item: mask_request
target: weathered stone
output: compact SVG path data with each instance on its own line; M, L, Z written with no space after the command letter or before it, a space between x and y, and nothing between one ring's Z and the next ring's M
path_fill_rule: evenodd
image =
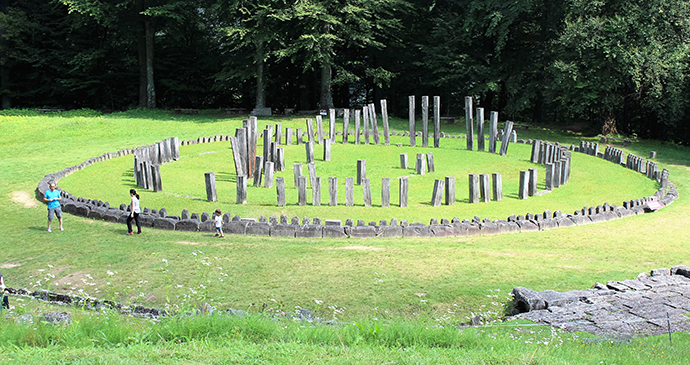
M251 222L247 225L246 230L246 234L248 235L269 236L271 231L271 226L269 223L261 222Z
M352 177L348 177L345 179L346 193L346 206L353 206L354 202L354 180Z
M479 201L480 194L479 190L479 175L477 174L469 174L469 203L478 203Z
M370 207L372 206L372 202L371 189L370 180L367 178L363 178L362 181L363 192L364 206L366 207Z
M410 146L416 146L416 132L415 109L415 96L408 96L408 108L409 126Z
M538 170L535 168L531 168L527 171L529 171L528 186L528 196L534 196L537 192L537 186Z
M433 193L432 194L431 205L437 207L441 205L445 188L445 182L444 180L436 179L434 183Z
M176 223L177 223L174 219L166 218L158 217L160 218L155 218L153 221L153 228L157 229L170 230L175 230Z
M399 180L399 206L402 207L408 207L409 181L407 177L400 177Z
M321 177L315 177L313 182L312 189L312 205L316 206L320 206L321 204Z
M323 238L334 238L338 239L343 238L347 238L348 236L345 232L345 227L338 225L328 225L324 226L323 225L322 234Z
M408 169L409 166L408 161L408 157L407 153L401 153L400 156L400 168L403 169Z
M528 197L529 180L529 176L527 171L520 171L519 188L519 190L518 195L519 199L527 199Z
M465 120L466 122L467 150L474 150L474 131L473 108L473 104L472 97L466 95L465 100Z
M305 176L299 176L298 179L298 205L300 206L304 206L306 205L307 185L307 180Z
M318 225L303 225L295 231L295 236L299 238L322 238L323 236L324 226Z
M284 177L276 177L276 183L277 205L280 206L285 206L286 204L285 184Z
M428 142L429 132L428 123L429 115L428 117L429 103L429 96L422 96L421 102L422 114L422 147L428 147Z
M388 177L383 177L382 180L381 202L381 207L389 207L390 205L390 187L391 179Z
M182 219L178 222L176 222L175 226L175 230L182 231L190 231L195 232L199 230L199 227L200 223L198 220L188 219Z
M426 169L425 162L426 162L425 158L425 154L421 153L417 153L416 164L416 174L420 175L424 175L426 173Z
M421 223L413 223L403 228L403 237L429 237L429 227Z
M455 202L455 177L451 176L446 176L445 179L445 186L444 197L445 205L453 205Z
M364 178L366 178L366 160L358 160L357 163L357 185L361 185Z
M377 230L375 226L355 226L350 229L350 230L349 234L351 238L372 238L376 237Z
M245 176L237 176L236 181L236 203L239 204L246 204L247 202L247 177ZM261 156L256 156L259 157Z
M295 232L299 229L299 225L285 224L278 224L271 227L270 232L270 236L275 237L295 237Z

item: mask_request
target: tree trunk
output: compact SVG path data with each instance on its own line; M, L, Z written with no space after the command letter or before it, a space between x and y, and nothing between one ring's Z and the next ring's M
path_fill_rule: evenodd
M333 104L331 88L332 73L332 69L330 65L322 65L321 72L321 88L319 105L320 109L324 109L333 108Z
M148 16L145 22L146 44L146 107L152 109L156 108L156 100L154 78L154 70L153 66L154 52L154 34L153 27L151 23L151 20Z
M611 107L607 106L602 108L603 109L601 113L602 121L602 135L613 135L618 134L615 116Z
M144 10L144 0L136 0L135 7L136 16L138 20L137 38L138 48L138 58L139 80L139 107L143 108L147 107L147 89L146 54L146 34L145 30L146 26L145 16L141 14Z
M257 42L256 51L255 58L256 56L256 79L256 100L255 109L261 109L266 107L265 98L264 68L265 63L264 60L264 45L263 41Z
M7 57L6 46L4 36L6 29L1 27L0 32L0 55L4 61L2 65L0 65L0 93L2 96L1 104L3 109L7 109L11 108L11 99L9 95L10 79L10 71L7 64ZM0 0L0 10L3 14L7 14L7 9L9 0Z

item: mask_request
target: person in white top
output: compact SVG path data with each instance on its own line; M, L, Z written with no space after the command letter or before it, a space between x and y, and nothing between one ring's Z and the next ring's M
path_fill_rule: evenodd
M139 201L139 196L135 189L130 189L131 201L131 205L130 214L127 219L127 223L128 231L127 235L132 235L133 233L132 224L132 220L135 220L138 231L137 234L141 234L141 229L140 220L139 216L141 212Z
M224 236L223 229L223 223L221 214L222 214L220 209L216 209L214 213L214 225L216 229L217 232L215 236L219 236L221 238L225 237Z

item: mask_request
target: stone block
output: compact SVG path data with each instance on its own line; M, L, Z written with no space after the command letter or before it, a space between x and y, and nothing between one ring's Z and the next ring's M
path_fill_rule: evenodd
M514 221L509 222L507 221L499 221L497 222L499 229L499 234L505 234L520 233L521 230L519 225Z
M386 225L384 226L379 226L377 233L377 237L384 238L399 238L403 237L403 227L396 225Z
M484 222L480 224L479 223L480 230L480 234L483 235L493 235L500 234L500 228L498 223L490 222Z
M198 220L186 219L182 219L176 223L175 226L175 230L182 231L190 231L195 232L199 230L199 227L200 223Z
M225 234L241 235L245 235L247 230L247 226L249 225L249 222L245 221L233 221L229 222L225 222L223 225L223 230Z
M153 228L157 229L170 230L175 230L175 228L177 221L173 219L169 218L165 218L159 217L160 218L155 218L153 221Z
M248 235L269 236L271 231L271 226L269 223L259 222L251 222L247 225L246 230L246 234Z
M323 227L322 232L323 238L337 238L335 239L343 238L347 238L348 236L345 232L345 228L344 226L336 225L328 225L327 221L327 225Z
M324 226L318 225L303 225L298 229L297 229L295 233L295 237L302 238L322 238L323 234Z
M377 233L377 230L375 226L356 226L352 227L349 234L351 239L352 238L375 238Z
M298 225L286 224L282 224L273 225L270 230L270 236L275 237L295 237L295 233L299 227Z
M403 237L429 237L430 235L429 231L429 227L421 223L413 223L403 228Z
M215 225L213 220L207 220L205 221L200 223L199 226L199 231L207 233L216 231L215 230Z
M434 225L429 227L429 236L434 237L455 237L456 235L456 231L454 226L450 225Z
M521 220L517 221L517 223L520 227L520 231L522 232L526 232L539 231L539 227L538 224L532 221L528 220Z

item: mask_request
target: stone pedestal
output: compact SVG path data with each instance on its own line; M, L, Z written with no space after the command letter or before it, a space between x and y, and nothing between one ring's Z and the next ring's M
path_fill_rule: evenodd
M237 176L236 185L237 186L236 191L237 192L236 197L236 203L239 204L246 204L247 202L247 177L245 176ZM256 156L259 157L261 156Z
M530 168L529 171L529 180L528 195L530 196L534 196L537 192L537 179L538 175L537 171L539 171L535 168Z
M305 176L301 176L299 177L298 178L298 205L300 206L304 206L306 205L307 187L307 179Z
M490 114L489 137L489 148L488 153L496 153L496 147L497 143L496 142L498 131L497 127L498 123L498 112L492 111Z
M528 197L529 177L528 171L520 171L519 190L518 195L519 199L527 199Z
M486 203L490 202L490 186L489 175L487 174L481 174L479 175L480 187L480 201Z
M215 177L215 173L213 172L206 172L205 175L206 190L207 196L207 201L212 202L218 201L217 200L216 184Z
M492 176L493 199L493 201L502 201L502 175L499 173L493 173Z
M284 177L276 177L276 185L277 201L277 205L282 207L286 205L285 184L285 182Z
M357 163L357 185L361 185L364 178L366 178L366 160L358 160Z
M321 177L315 177L312 184L312 205L316 206L320 206L321 204Z
M408 108L409 128L410 146L416 146L416 131L415 108L415 96L408 96Z
M264 174L264 185L263 183L264 188L272 188L273 186L274 163L269 161L265 163Z
M476 108L476 116L475 114L477 129L477 151L485 151L485 144L484 121L484 108Z
M372 202L371 189L370 180L367 178L363 178L362 181L363 194L364 204L365 207L370 207L372 206Z
M479 175L477 174L469 174L469 203L478 203L479 201L480 195L479 188Z
M428 123L428 114L429 100L428 96L422 96L421 102L422 112L422 147L428 147L428 138L429 134Z
M384 207L389 207L390 205L390 183L391 179L388 177L383 177L382 179L381 206Z
M264 160L263 156L256 156L255 166L253 180L253 186L258 187L262 186L261 185L262 177L263 174Z
M402 207L408 207L409 182L408 178L406 177L400 177L399 180L399 185L400 183L399 190L399 206Z
M473 110L473 104L472 97L466 95L465 100L465 108L466 130L466 136L467 150L474 150L474 127L473 114L472 116Z
M426 172L425 159L426 161L426 155L422 153L418 153L417 155L416 162L416 173L419 175L424 175Z
M337 206L337 184L338 178L336 177L329 177L328 179L329 193L329 206Z
M453 205L455 202L455 177L451 176L447 176L449 177L445 177L445 205Z
M440 128L440 96L434 96L434 147L439 149L440 145L440 133L441 135Z
M345 179L346 193L346 205L349 206L353 206L354 200L353 192L354 190L354 180L352 177L348 177Z
M444 180L436 179L434 183L434 186L432 196L431 205L435 207L437 207L441 205L445 188L445 182Z

